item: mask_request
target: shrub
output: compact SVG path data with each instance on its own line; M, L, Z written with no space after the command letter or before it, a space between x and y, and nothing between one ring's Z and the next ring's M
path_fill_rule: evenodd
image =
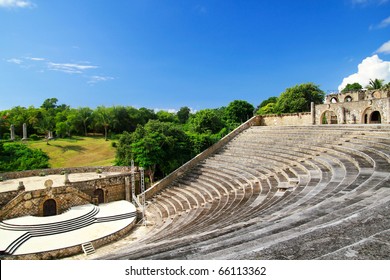
M40 140L40 137L39 136L35 134L31 134L30 137L31 140L35 141Z
M27 145L20 143L0 143L0 171L19 171L36 169L49 168L49 159L48 155L39 149L30 149Z

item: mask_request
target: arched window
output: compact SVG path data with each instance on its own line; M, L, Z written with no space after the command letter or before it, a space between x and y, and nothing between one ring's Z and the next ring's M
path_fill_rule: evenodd
M338 103L338 99L336 97L332 97L330 101L332 103Z
M353 98L352 100L352 97L348 95L348 96L345 97L344 102L352 102Z
M57 204L55 200L53 199L49 199L45 201L43 205L43 216L52 216L57 215Z

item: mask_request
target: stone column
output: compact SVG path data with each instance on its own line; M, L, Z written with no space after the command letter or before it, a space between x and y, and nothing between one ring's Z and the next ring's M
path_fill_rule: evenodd
M23 136L22 140L27 140L27 127L26 123L23 123Z
M15 129L13 123L10 127L10 137L11 141L14 141L15 139Z
M345 108L343 107L340 108L341 113L340 124L344 124L346 123L345 114Z
M63 175L65 176L64 183L66 184L70 184L69 175L70 174L66 173Z
M390 98L388 98L387 101L387 123L390 124Z
M130 202L132 201L131 198L131 193L130 178L131 177L127 176L125 178L125 200Z
M315 106L314 102L311 102L311 111L312 125L313 125L317 124L315 122Z
M18 190L19 191L25 191L25 187L23 181L19 181Z

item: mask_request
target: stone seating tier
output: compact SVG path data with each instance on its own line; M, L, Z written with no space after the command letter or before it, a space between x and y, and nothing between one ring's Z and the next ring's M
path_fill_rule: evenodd
M292 259L333 258L337 259L362 258L376 256L369 248L390 231L390 218L385 217L386 209L390 209L390 126L383 125L355 126L330 126L284 127L251 127L239 134L223 147L188 171L148 202L147 211L161 217L160 222L156 223L148 235L133 245L112 253L102 258L135 259ZM347 251L350 246L366 249L365 253ZM390 244L381 244L386 252L390 252Z

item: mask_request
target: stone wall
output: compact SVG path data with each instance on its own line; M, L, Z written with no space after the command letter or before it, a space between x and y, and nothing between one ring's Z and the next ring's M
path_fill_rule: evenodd
M27 215L38 216L43 216L43 203L49 199L55 199L57 207L57 214L60 214L72 207L77 205L81 205L89 203L97 203L95 191L99 189L103 190L104 196L104 203L126 199L126 182L125 178L130 176L129 172L102 178L77 182L70 182L63 186L36 190L32 191L13 191L0 193L0 220L4 220ZM139 174L136 174L136 183L137 189L139 184ZM129 184L128 188L132 188Z
M265 115L260 117L261 119L261 125L264 126L286 126L291 125L298 126L311 125L312 123L312 116L310 112L305 112L303 113L284 114L276 115L277 114L269 115Z
M69 185L83 192L92 197L95 195L94 193L96 189L103 189L105 196L105 203L113 201L124 200L125 198L125 177L130 176L130 174L122 174L110 176L103 178L84 181L78 182L70 182Z
M382 98L380 99L376 99L357 101L338 103L323 104L315 106L315 124L322 124L323 118L323 114L329 112L336 115L338 124L365 124L365 115L367 114L369 119L370 114L375 111L380 112L381 118L381 123L388 124L390 123L390 98Z
M0 210L0 220L5 220L29 215L34 216L43 216L43 205L46 200L53 199L56 201L57 209L57 213L60 214L74 206L91 203L92 199L91 197L70 186L64 186L62 187L50 188L21 192L15 197L4 207Z
M99 169L103 172L120 172L124 173L127 172L131 172L131 168L127 166L95 166L91 167L79 167L63 168L43 169L29 170L25 171L13 172L6 172L0 173L0 175L4 180L9 179L14 179L27 177L47 175L53 175L60 174L64 172L69 174L74 173L78 173L97 172Z

